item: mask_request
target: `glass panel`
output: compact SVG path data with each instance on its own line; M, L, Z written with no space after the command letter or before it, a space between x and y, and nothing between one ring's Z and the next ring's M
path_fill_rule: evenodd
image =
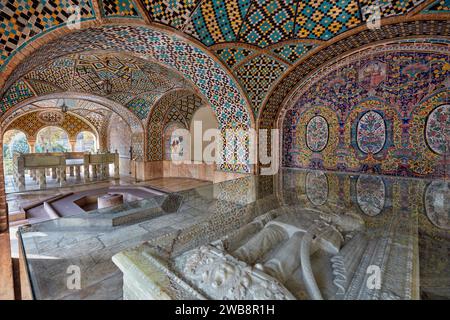
M448 249L450 245L450 183L424 180L383 177L381 181L373 181L366 176L286 169L276 176L252 176L125 204L119 207L49 221L21 228L20 233L36 299L123 299L123 275L111 259L119 252L125 252L132 262L154 264L153 256L180 279L208 298L228 297L231 291L238 298L253 298L245 293L250 291L225 290L238 270L263 279L276 279L278 284L266 293L272 298L314 299L379 299L450 298ZM224 253L213 256L225 258L234 271L224 278L218 263L216 270L214 259L210 260L209 275L200 283L188 267L200 253L207 255L215 252ZM81 290L71 290L67 284L73 265L81 271ZM175 297L191 297L192 292L177 286L176 281L166 288ZM370 276L380 274L382 280L380 289L372 290L370 286L378 284ZM316 286L305 280L306 265L313 271L306 276L315 281ZM212 291L212 281L220 278L222 287ZM206 266L196 263L199 271ZM239 269L246 264L253 268Z

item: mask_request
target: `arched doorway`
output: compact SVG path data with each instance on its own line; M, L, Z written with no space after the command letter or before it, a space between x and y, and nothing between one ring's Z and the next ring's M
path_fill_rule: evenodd
M36 144L36 153L51 152L67 152L71 150L71 145L70 147L69 138L67 132L62 129L58 127L53 126L49 126L40 130L37 135Z
M14 129L12 130L8 130L3 136L3 150L4 172L5 176L13 175L13 158L15 153L30 153L30 148L28 142L27 136L23 132L19 130Z
M90 132L86 131L82 131L77 135L75 147L75 152L95 152L96 149L97 151L98 145L97 140L94 134Z

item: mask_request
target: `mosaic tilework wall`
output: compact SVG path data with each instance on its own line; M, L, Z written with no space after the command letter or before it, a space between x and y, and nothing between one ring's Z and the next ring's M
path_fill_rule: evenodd
M22 101L33 96L33 93L29 86L23 81L19 80L12 86L10 88L2 98L0 101L0 111L3 113L9 108Z
M449 151L450 123L450 92L449 88L450 64L448 47L442 47L434 53L413 50L414 46L397 46L397 50L389 51L388 49L359 54L341 61L325 71L317 73L309 84L300 90L294 107L287 112L283 127L283 165L290 167L295 167L422 177L443 177L445 170L445 153ZM327 121L317 121L318 115Z
M288 44L280 46L274 49L272 49L272 52L282 59L286 60L287 61L292 64L296 62L303 56L308 52L317 46L318 45L303 43L300 43L296 44Z
M354 0L328 1L329 0L317 0L315 1L299 2L295 24L295 33L298 38L311 38L315 39L328 40L337 35L360 24L361 22L360 14L358 8L358 2Z
M66 23L71 21L69 17L78 12L74 9L77 7L80 9L79 13L82 21L91 20L95 19L95 14L90 0L81 0L41 1L16 0L9 0L0 2L0 12L3 12L0 16L0 71L4 63L8 61L12 54L22 46L31 40L57 27L66 25Z
M245 43L263 48L289 40L302 39L328 40L352 28L362 25L370 17L374 4L379 6L382 18L408 14L425 0L343 0L337 1L321 0L300 1L296 0L95 0L99 6L102 17L109 18L129 18L143 20L144 16L156 23L166 25L191 35L208 47L223 43ZM22 0L8 0L0 4L0 10L4 13L0 17L0 72L3 67L3 62L7 61L26 44L52 30L66 26L73 16L75 7L80 8L81 21L97 20L91 0L32 1ZM440 12L448 10L448 0L440 0L430 7L423 12Z
M247 128L251 126L251 116L248 105L236 83L222 67L200 49L168 34L145 27L131 26L106 26L95 28L91 28L70 34L37 50L29 60L17 69L11 81L20 74L26 74L34 67L65 55L79 53L88 50L99 50L112 49L139 54L144 54L167 66L171 67L182 73L185 77L193 82L204 96L211 106L221 127L239 127ZM83 81L79 83L80 87L87 85L92 86L94 92L98 92L97 86L102 79L98 82L91 78L89 82ZM244 165L240 170L248 171L249 167Z
M153 20L158 22L178 28L181 28L190 18L191 13L195 8L199 1L200 0L143 0L142 2L146 11Z
M45 62L66 54L79 52L87 50L104 50L109 49L126 50L131 53L146 54L155 59L159 62L182 72L184 76L194 82L212 106L214 110L219 123L235 125L242 123L249 126L251 121L251 117L247 109L245 101L236 84L216 62L198 48L184 42L175 37L166 34L146 27L128 26L105 26L97 28L92 28L70 34L39 49L23 66L24 70L30 69ZM16 76L23 72L20 68L15 72ZM221 94L228 91L227 95Z
M234 66L253 53L253 51L248 49L240 48L225 48L215 51L218 56L228 67L233 68Z
M450 0L440 0L433 2L433 3L425 8L422 12L423 13L446 13L450 12Z
M190 112L195 112L196 109L201 106L201 100L188 91L181 90L177 91L171 92L162 97L154 107L148 121L147 136L147 159L153 161L163 160L163 151L162 138L164 129L169 122L172 121L169 117L171 109L175 108L180 114L184 114L183 118L188 117Z
M386 17L404 14L409 12L417 6L426 0L381 0L377 2L380 9L382 17ZM374 6L374 1L368 0L360 0L361 11L365 20L372 11L374 10L370 8Z
M250 7L252 2L251 0L239 0L219 1L208 0L200 2L201 3L191 16L191 22L186 26L185 31L198 39L208 46L218 43L225 42L232 42L237 40L241 26Z
M18 118L9 125L5 131L9 130L14 129L20 130L26 134L28 139L32 140L36 140L36 136L39 131L43 128L47 126L52 125L57 126L63 129L68 133L69 139L76 139L77 134L83 131L87 131L92 132L96 134L88 124L79 118L68 113L64 114L63 118L59 121L55 122L54 124L50 124L43 121L41 117L39 116L40 112L32 112L24 115Z
M397 24L382 26L381 30L367 30L351 36L332 44L325 50L321 50L312 56L308 57L294 69L283 77L275 86L268 97L267 102L261 109L258 121L260 128L265 128L269 129L274 128L277 120L278 111L283 107L285 100L295 88L302 85L314 71L342 54L350 52L355 49L378 41L385 41L388 39L398 39L398 37L410 37L412 40L404 40L413 43L423 43L423 41L411 37L418 35L423 36L428 36L438 42L443 40L434 39L434 36L445 36L450 34L450 24L446 21L427 20L421 21L404 22ZM423 46L428 46L424 42Z
M261 55L254 58L253 59L236 69L236 73L241 84L246 91L248 96L252 103L254 114L257 115L260 106L270 87L287 69L287 65L281 63L266 55Z
M289 37L292 33L294 25L294 21L297 4L295 0L260 0L254 2L250 9L244 22L240 30L239 37L241 41L256 45L263 48Z
M100 0L100 3L102 11L102 15L109 18L114 17L139 18L140 16L138 12L136 5L133 0Z

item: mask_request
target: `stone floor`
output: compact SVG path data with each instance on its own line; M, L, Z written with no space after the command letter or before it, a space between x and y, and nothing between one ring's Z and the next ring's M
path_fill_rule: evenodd
M85 289L77 293L77 298L108 298L110 293L115 298L112 288L120 288L121 276L110 260L111 256L124 248L125 244L113 239L123 239L123 235L130 234L126 241L127 245L135 245L159 235L167 231L172 231L178 227L182 227L188 219L191 223L195 223L195 219L188 215L182 217L170 215L155 220L153 224L143 223L134 227L117 230L112 228L97 240L91 239L92 243L96 241L104 249L97 258L95 265L88 269L93 274L85 280L89 283ZM18 212L21 207L53 197L69 193L84 193L110 187L146 186L166 192L176 192L197 187L210 185L210 182L195 179L175 178L163 178L137 183L132 177L122 176L120 180L103 181L82 185L73 185L51 190L41 190L13 193L6 195L10 213ZM19 258L19 247L16 235L19 227L28 221L11 222L10 232L11 238L11 254L13 258ZM76 239L88 237L92 230L86 230L87 235L83 235L83 230L79 233L71 231L64 231L63 238L69 238L75 235ZM48 257L30 255L28 259L39 261L46 261ZM76 247L74 250L70 249L72 257L76 257L77 251ZM84 242L80 242L79 252L82 253ZM1 265L6 268L6 259ZM80 258L81 264L86 265L84 260ZM70 293L66 298L74 298ZM2 258L7 256L2 253ZM120 293L115 294L118 298ZM59 262L55 260L58 266Z
M175 192L210 184L210 182L200 180L184 178L158 178L143 182L136 182L134 178L127 176L121 176L120 180L113 180L92 182L87 184L80 184L70 185L49 190L33 190L22 192L16 192L7 194L7 199L10 215L20 211L20 207L26 206L39 201L43 201L49 198L72 192L81 192L89 190L105 188L113 186L128 186L132 185L137 186L147 186L166 192Z

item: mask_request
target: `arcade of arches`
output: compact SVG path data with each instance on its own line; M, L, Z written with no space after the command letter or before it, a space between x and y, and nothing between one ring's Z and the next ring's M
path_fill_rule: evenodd
M329 270L342 262L344 279L311 287L308 275L302 273L301 285L290 287L287 283L297 283L284 273L292 265L281 260L298 239L291 233L286 240L283 231L273 230L270 254L257 256L243 236L233 236L241 245L227 243L234 259L264 266L261 270L285 285L275 298L450 298L450 286L439 285L450 271L447 251L450 246L450 2L446 0L397 0L397 1L216 0L117 0L39 2L30 0L7 0L0 3L0 298L77 298L84 297L63 291L53 296L45 291L52 286L39 273L12 285L11 236L13 259L16 240L10 230L34 230L36 223L101 209L104 201L120 201L120 203L167 196L161 210L183 216L173 192L189 203L189 210L221 213L207 219L221 231L207 229L204 233L208 241L223 239L233 229L245 228L252 210L290 210L295 204L328 214L338 235L323 236L324 254L312 262L329 261ZM366 237L358 243L368 243L358 251L381 249L383 239L411 247L411 256L421 261L401 274L413 275L421 279L399 281L375 296L355 287L363 259L354 259L346 265L353 238ZM134 223L141 240L113 250L105 264L127 275L124 265L136 262L118 252L163 235L161 233L201 225L203 216L189 211L189 217L159 228ZM376 232L385 233L376 243L368 229L363 237L353 223L343 221L333 215L342 211L360 224L378 228ZM106 296L102 291L100 298L143 298L133 291L133 282L117 286L117 296ZM187 283L210 299L230 299L196 283L185 267ZM415 237L411 243L394 238L401 224ZM392 278L399 274L387 261L380 267ZM32 261L25 256L20 261L22 268L30 268ZM249 299L257 289L230 298ZM413 263L399 253L397 265ZM181 268L186 258L170 257ZM255 204L241 217L236 212ZM416 213L424 216L423 221L408 217ZM400 251L400 244L388 253L389 257ZM280 259L280 271L269 260ZM440 269L430 267L432 261L440 261ZM113 217L112 226L126 219ZM165 291L173 299L176 288ZM204 154L211 154L213 162L205 160ZM306 261L290 270L300 270ZM191 292L180 297L198 297Z

